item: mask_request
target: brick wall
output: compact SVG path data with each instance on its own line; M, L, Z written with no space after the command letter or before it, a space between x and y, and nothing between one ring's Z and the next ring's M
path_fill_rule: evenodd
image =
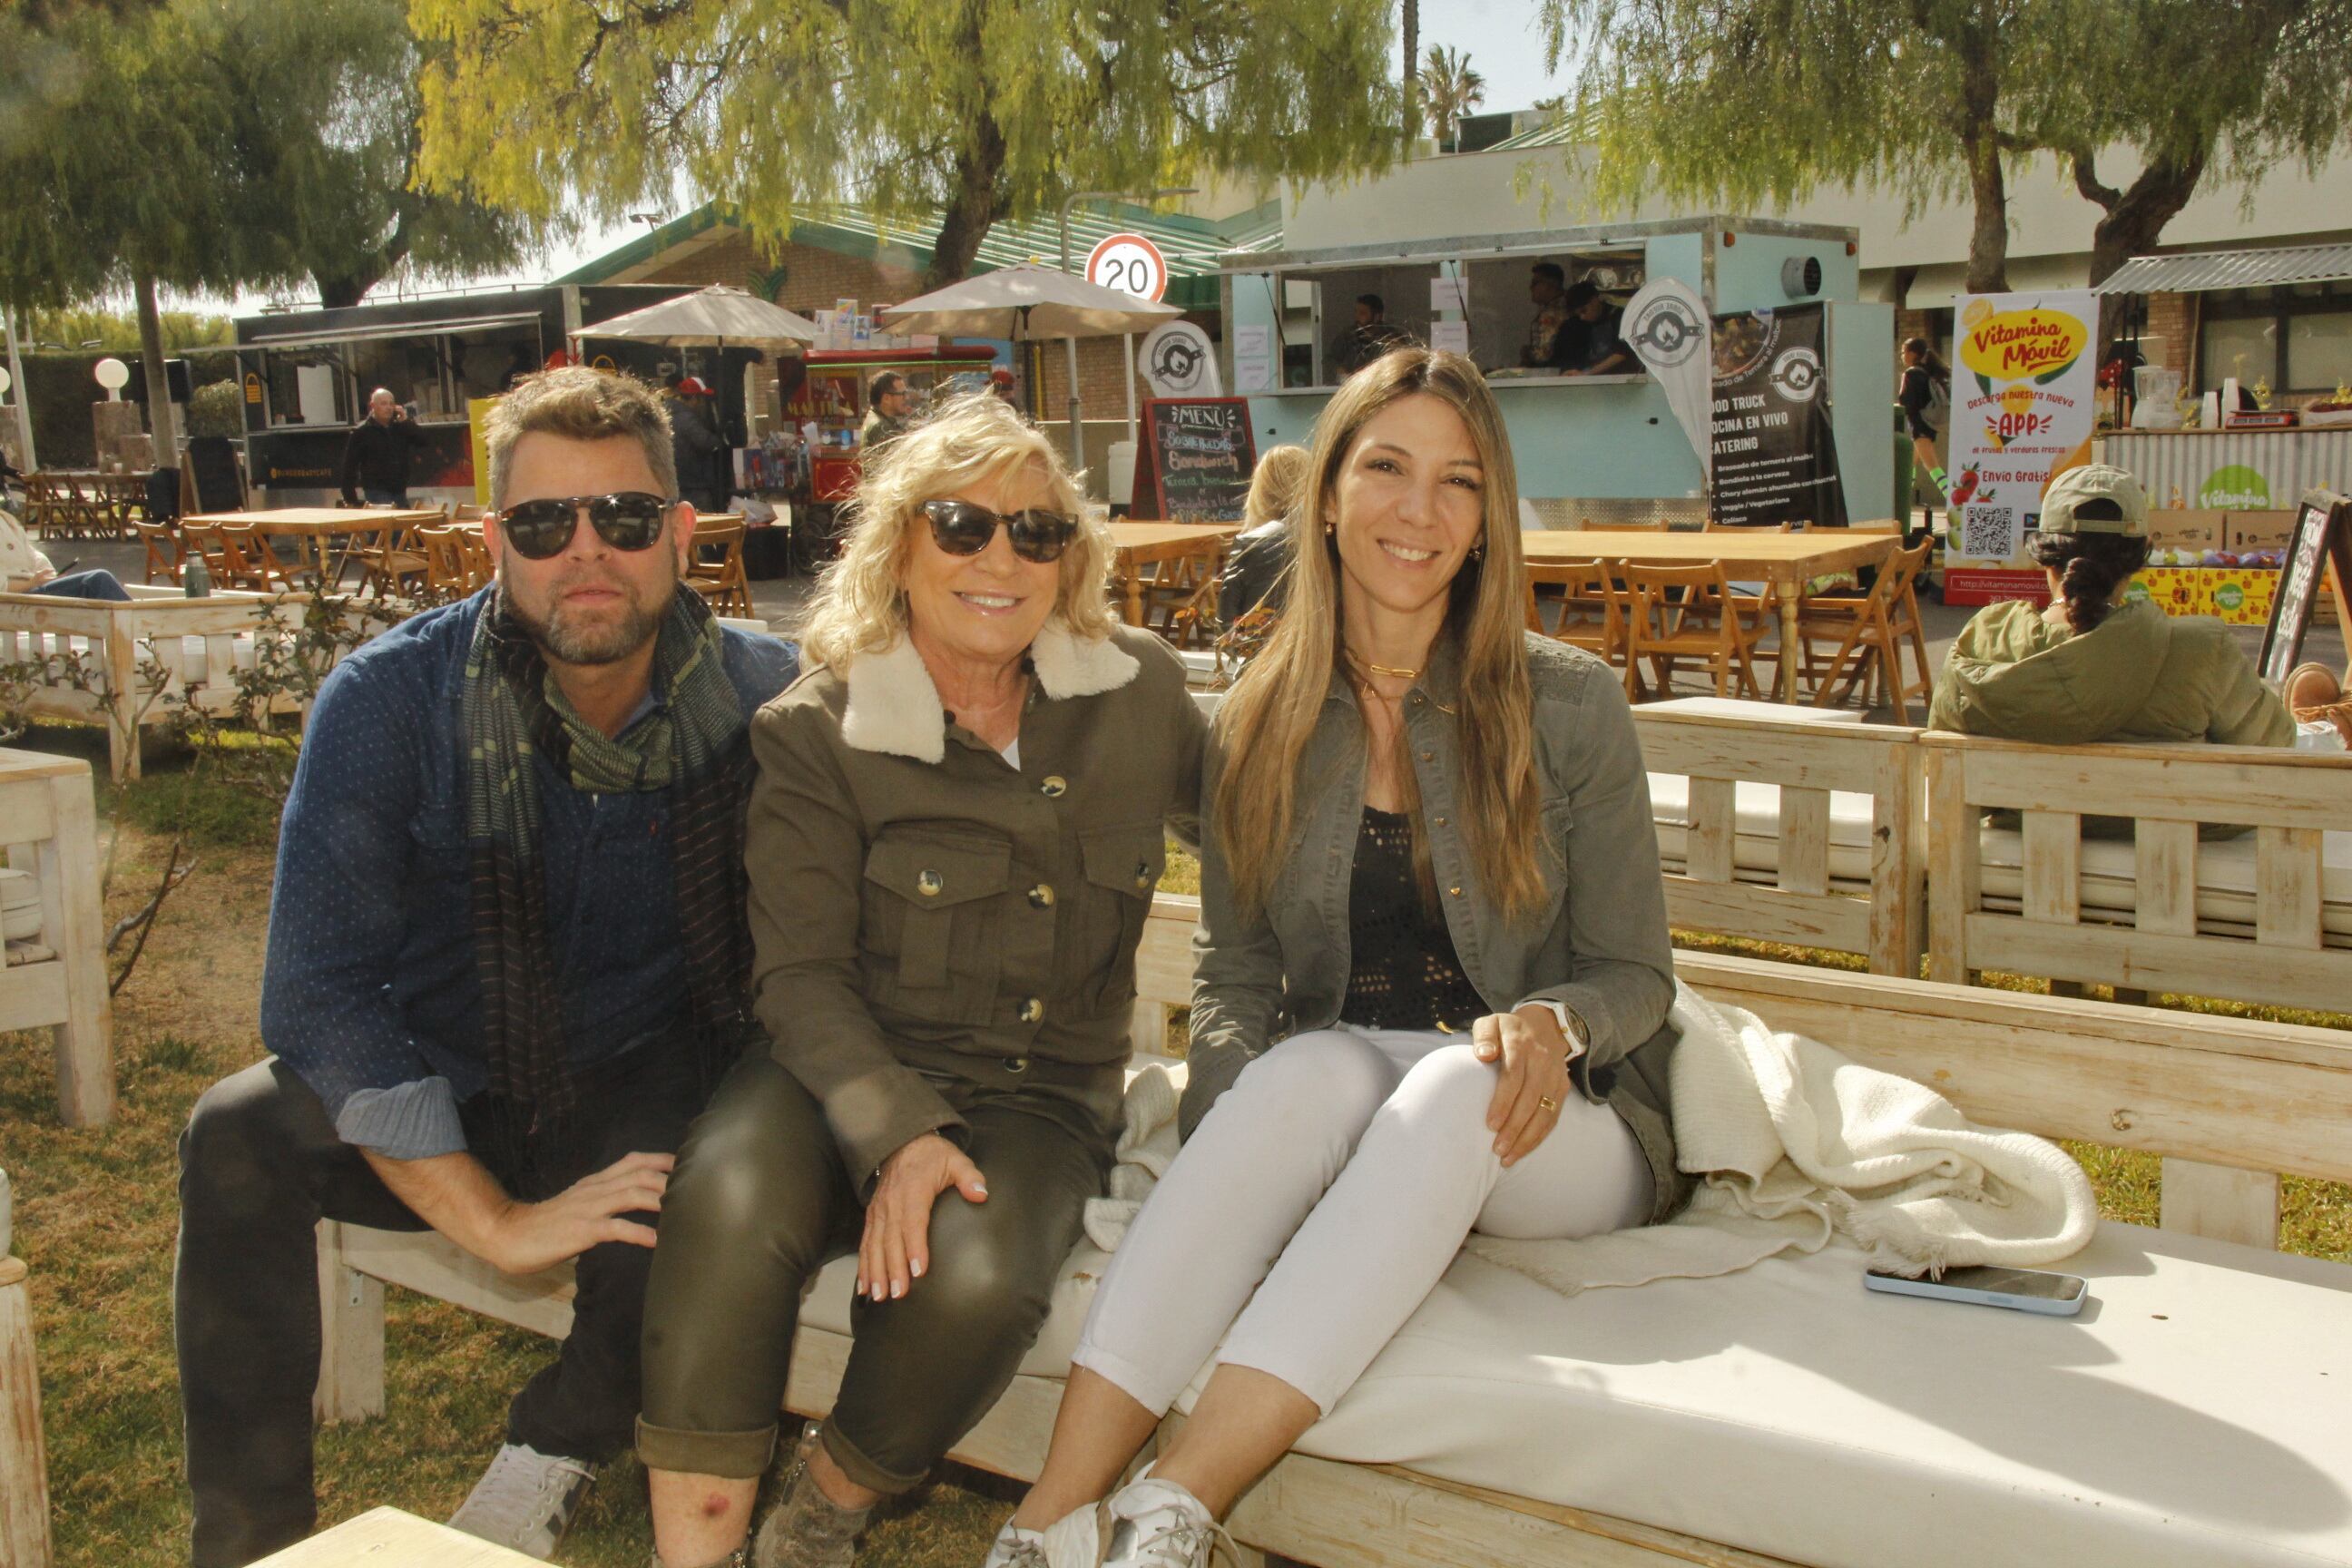
M2177 293L2150 294L2147 300L2147 316L2143 337L2143 347L2149 363L2182 373L2184 389L2195 385L2189 373L2197 333L2198 313L2195 296Z

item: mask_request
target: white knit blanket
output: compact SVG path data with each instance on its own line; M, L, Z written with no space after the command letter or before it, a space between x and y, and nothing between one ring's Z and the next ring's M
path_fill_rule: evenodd
M1858 1064L1814 1039L1769 1028L1751 1013L1714 1004L1679 983L1672 1019L1681 1034L1670 1073L1679 1165L1701 1181L1691 1205L1671 1222L1573 1241L1515 1241L1472 1235L1466 1249L1564 1292L1736 1272L1785 1251L1811 1253L1836 1243L1863 1250L1872 1265L1914 1275L1971 1263L2032 1267L2066 1258L2089 1242L2096 1220L2095 1200L2081 1168L2062 1149L2030 1134L1973 1125L1944 1098L1910 1080ZM1155 1064L1131 1082L1109 1194L1087 1205L1085 1229L1098 1247L1114 1251L1138 1207L1175 1155L1176 1079Z

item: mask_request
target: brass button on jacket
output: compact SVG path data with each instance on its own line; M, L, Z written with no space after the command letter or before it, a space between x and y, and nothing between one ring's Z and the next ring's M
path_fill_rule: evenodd
M1066 779L1058 775L1049 775L1042 781L1040 787L1041 793L1048 798L1061 798L1066 792L1068 787Z
M1045 1005L1041 999L1033 996L1025 1000L1019 1008L1018 1016L1024 1024L1034 1024L1042 1021L1045 1015Z
M1028 889L1027 899L1032 907L1042 910L1052 907L1055 901L1055 889L1049 885L1041 883Z

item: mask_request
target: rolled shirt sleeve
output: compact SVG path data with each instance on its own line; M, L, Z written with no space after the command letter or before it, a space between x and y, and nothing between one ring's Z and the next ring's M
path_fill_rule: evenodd
M407 1159L463 1149L450 1086L436 1074L399 1015L389 987L406 927L402 895L415 847L409 827L417 807L418 738L425 700L403 700L381 669L363 660L343 665L321 686L283 816L271 909L260 1008L263 1042L317 1093L345 1141Z

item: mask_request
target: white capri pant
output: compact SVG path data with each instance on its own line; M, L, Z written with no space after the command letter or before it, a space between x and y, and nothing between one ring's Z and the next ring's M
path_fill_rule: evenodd
M1212 1109L1145 1204L1106 1270L1074 1360L1162 1415L1223 1340L1220 1363L1256 1368L1299 1390L1327 1414L1430 1291L1472 1231L1510 1238L1575 1238L1643 1221L1653 1202L1653 1175L1633 1133L1614 1111L1570 1089L1545 1142L1506 1171L1486 1122L1499 1073L1458 1034L1362 1029L1343 1025L1287 1038L1250 1063Z

